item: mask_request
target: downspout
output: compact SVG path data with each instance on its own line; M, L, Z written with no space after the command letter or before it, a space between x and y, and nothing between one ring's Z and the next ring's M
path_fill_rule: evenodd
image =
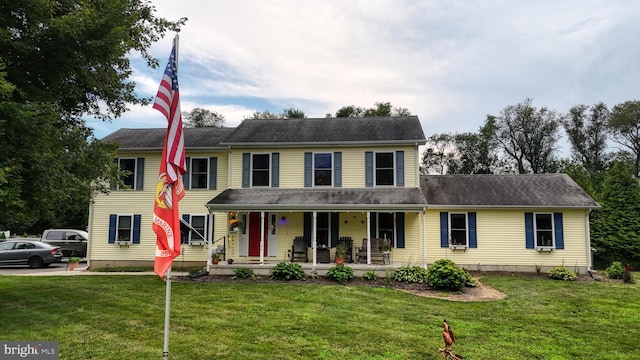
M593 256L593 251L591 250L590 237L590 223L589 219L592 209L589 209L587 213L585 215L585 227L586 231L585 238L586 242L587 260L587 270L590 274L592 270Z
M421 213L422 217L422 228L423 248L423 266L426 270L428 268L427 261L427 252L426 231L426 206Z

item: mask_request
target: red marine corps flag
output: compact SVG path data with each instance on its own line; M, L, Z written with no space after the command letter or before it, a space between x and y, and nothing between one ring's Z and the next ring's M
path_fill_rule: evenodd
M162 113L168 119L168 126L165 138L155 196L153 224L153 229L157 236L154 269L155 273L160 277L164 277L167 271L171 266L174 258L180 255L181 238L180 240L179 200L183 198L185 193L181 175L185 173L185 161L183 131L177 73L177 36L159 88L153 107Z

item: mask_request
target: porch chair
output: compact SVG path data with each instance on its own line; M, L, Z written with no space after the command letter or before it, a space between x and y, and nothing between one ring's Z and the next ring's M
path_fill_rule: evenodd
M346 250L345 261L349 261L347 262L352 263L354 262L353 255L353 242L352 238L347 236L348 237L339 237L337 244L337 246L340 246L340 244L344 243L346 248Z
M383 255L380 249L381 245L386 241L381 238L371 238L371 255L372 261L374 258L378 259L383 260ZM362 247L357 248L356 259L356 263L362 262L366 263L367 259L367 238L363 238Z
M290 261L293 262L304 259L304 262L308 262L308 248L305 240L303 236L296 236L293 241L291 253L291 257Z

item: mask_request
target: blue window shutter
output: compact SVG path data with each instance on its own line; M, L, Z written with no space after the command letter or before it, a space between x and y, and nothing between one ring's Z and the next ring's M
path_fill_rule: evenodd
M189 232L187 231L183 232L181 231L181 244L187 244L189 239ZM188 214L184 214L183 213L182 218L186 223L190 223L190 215ZM181 229L183 228L182 223L181 225Z
M342 185L342 152L334 152L333 160L334 162L334 187L341 187Z
M376 238L378 237L376 232L377 226L377 213L375 212L371 212L370 215L370 237L372 238Z
M183 174L183 183L185 190L189 190L190 188L190 157L186 157L185 160L185 174Z
M305 239L306 243L307 246L311 246L312 228L312 213L310 212L305 212L303 216L303 235Z
M136 190L143 190L144 178L144 164L145 158L137 158L136 165Z
M365 153L365 187L373 187L373 152L368 151L366 152Z
M404 181L404 151L397 151L396 154L396 186L399 187L403 187L405 186Z
M116 233L117 215L115 214L110 214L109 217L109 228L108 243L115 243L116 237Z
M469 247L472 248L477 248L477 238L476 213L474 212L469 212L468 215L468 222L469 230L468 228L469 243Z
M304 187L311 187L312 185L312 153L310 152L305 152L304 155Z
M133 244L139 244L140 242L141 221L141 215L137 214L135 216L134 214L133 229Z
M216 190L217 188L217 157L210 157L209 160L209 190Z
M533 213L525 213L525 227L526 247L527 249L531 249L535 248L534 234L533 217Z
M335 212L334 212L330 214L331 222L331 247L336 247L338 242L339 232L339 213Z
M561 213L554 213L554 218L555 240L555 248L558 249L564 249L563 226L563 214Z
M272 153L271 162L272 160L271 171L272 177L271 182L271 186L274 187L279 187L279 153Z
M405 213L403 212L397 212L396 215L396 233L397 247L400 248L405 248Z
M448 212L440 212L440 232L441 248L445 248L449 246L448 225Z
M250 161L251 163L250 153L243 153L242 162L242 187L245 188L249 188L250 186Z

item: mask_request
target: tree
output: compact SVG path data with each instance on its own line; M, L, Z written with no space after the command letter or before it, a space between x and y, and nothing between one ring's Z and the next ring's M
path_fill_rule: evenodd
M500 171L500 159L497 150L497 143L495 134L496 130L496 121L495 117L488 115L484 125L481 126L478 133L470 133L454 134L453 139L456 150L456 154L450 163L448 174L492 174Z
M357 107L353 105L345 106L339 109L336 113L335 117L360 117L383 116L411 116L409 109L399 107L393 108L390 102L376 102L374 107L366 109L361 107Z
M294 108L286 108L280 113L275 113L268 110L262 111L255 111L252 115L248 117L244 117L244 120L249 119L277 119L300 118L306 118L305 114L302 110Z
M129 80L132 71L128 57L130 52L136 51L154 68L159 62L148 54L149 47L168 31L178 30L186 19L171 22L154 16L155 8L148 2L139 0L87 1L61 1L26 0L17 2L4 1L0 6L0 17L3 27L0 31L0 63L7 75L0 76L0 169L0 181L4 182L0 196L0 213L12 215L0 217L0 228L10 229L14 232L38 232L47 227L58 226L86 227L91 195L96 191L107 192L104 180L118 181L118 169L114 162L115 146L101 143L80 117L88 115L103 119L111 119L123 114L128 104L147 104L150 100L135 95L135 84Z
M188 128L207 127L223 127L225 122L225 116L217 112L201 108L195 108L188 112L182 112L184 122L184 126Z
M304 111L294 108L285 108L284 110L283 108L282 116L285 118L306 118Z
M543 107L539 109L532 107L532 99L526 99L523 103L507 106L496 119L498 145L515 164L519 174L531 173L542 173L555 172L559 166L555 158L556 146L559 139L560 116L554 111Z
M449 165L453 160L453 155L452 150L455 146L453 139L453 135L446 133L442 134L434 134L427 139L426 149L423 153L420 172L423 174L427 174L434 173L442 175L447 174Z
M590 174L594 176L599 172L604 170L606 164L609 156L606 152L606 148L608 136L608 125L610 117L610 113L606 105L602 102L592 106L589 108L585 105L578 105L571 108L569 114L562 122L566 133L571 144L572 152L575 159L579 161Z
M613 108L609 122L609 128L612 132L614 141L630 150L634 157L635 177L640 179L640 101L633 100L618 104Z

